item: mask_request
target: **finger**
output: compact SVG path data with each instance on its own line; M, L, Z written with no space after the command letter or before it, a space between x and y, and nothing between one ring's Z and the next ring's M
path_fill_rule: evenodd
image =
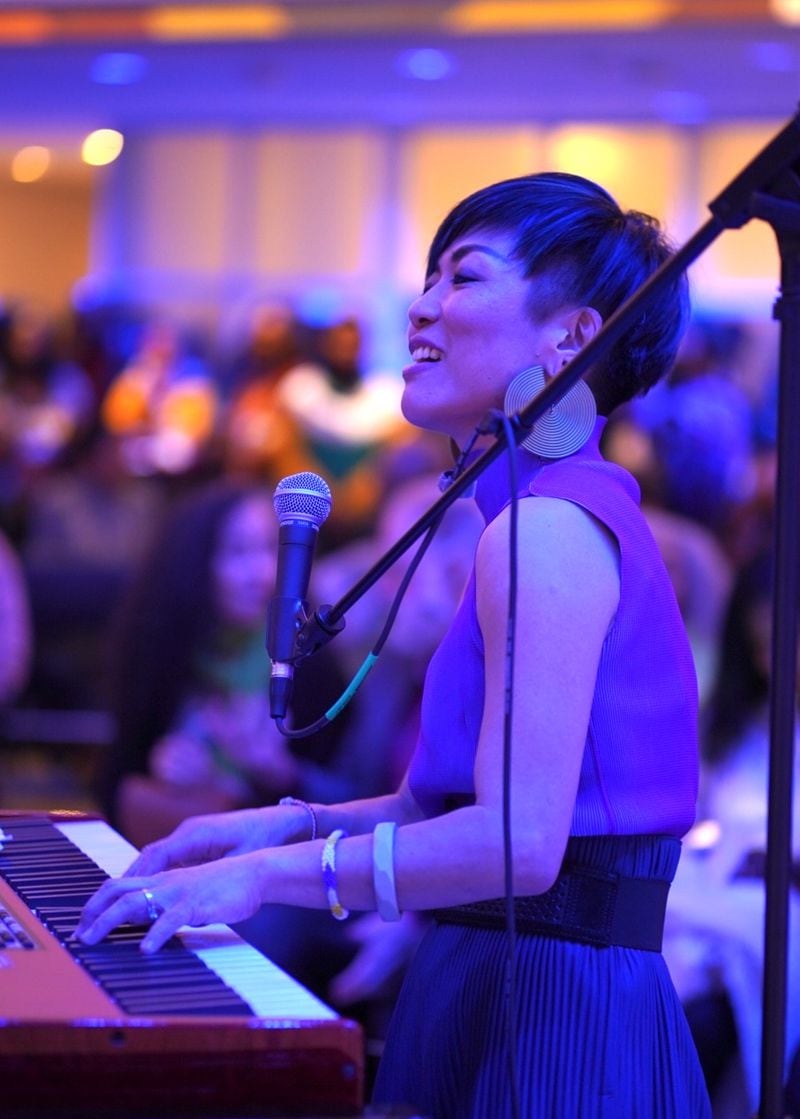
M169 909L165 910L144 936L140 945L140 950L146 954L152 954L158 951L181 927L187 923L180 907L176 905Z
M75 936L87 945L94 945L102 940L117 927L127 924L142 925L148 922L148 903L141 887L127 890L108 903L104 909L94 915L95 909L75 932Z
M84 906L77 926L74 932L74 936L81 936L95 921L100 915L112 905L122 892L127 892L126 888L121 886L121 879L109 879L100 887Z
M125 873L125 877L147 876L158 873L175 865L175 859L171 852L172 845L166 840L158 840L145 846Z

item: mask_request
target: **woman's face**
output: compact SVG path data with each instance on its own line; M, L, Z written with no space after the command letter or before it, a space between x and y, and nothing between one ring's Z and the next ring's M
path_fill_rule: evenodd
M217 608L222 618L227 622L239 625L254 625L260 622L266 623L266 608L274 587L277 547L277 524L268 498L255 496L242 501L231 510L223 524L212 562Z
M403 414L415 425L447 433L462 445L490 408L502 408L506 387L516 373L538 363L552 376L570 356L564 312L556 312L534 321L537 281L524 278L522 263L513 258L513 238L508 234L478 230L457 240L443 252L423 291L410 305L408 339L412 361L403 371L405 386L402 402Z

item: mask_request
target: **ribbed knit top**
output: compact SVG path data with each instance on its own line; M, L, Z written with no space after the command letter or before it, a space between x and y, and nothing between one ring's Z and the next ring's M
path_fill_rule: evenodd
M694 821L698 771L696 676L691 651L670 579L656 544L640 508L638 484L624 469L603 459L598 447L604 421L601 417L587 445L569 458L551 461L518 449L520 497L550 496L572 501L590 512L611 531L619 544L621 580L620 603L602 648L571 829L573 835L655 833L682 836ZM474 568L457 614L429 666L423 695L420 733L409 774L411 792L431 815L474 800L473 766L484 702L484 647L477 614ZM479 476L475 497L487 524L510 502L508 458L503 453ZM525 621L517 618L517 640L525 641Z

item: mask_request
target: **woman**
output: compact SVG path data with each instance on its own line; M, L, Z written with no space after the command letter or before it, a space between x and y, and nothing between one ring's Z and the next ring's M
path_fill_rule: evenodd
M142 564L122 609L117 627L112 669L113 706L118 730L101 791L105 813L137 847L166 834L189 815L275 802L284 794L323 796L342 726L334 724L315 740L299 740L299 752L292 751L269 717L267 694L269 663L264 652L266 612L273 587L277 548L277 523L268 494L249 484L221 481L201 486L174 506ZM302 724L319 714L319 704L336 701L344 685L329 659L304 664L297 674L294 715Z
M686 1024L658 949L662 900L678 859L679 838L692 824L696 791L696 688L690 651L666 572L638 509L636 487L624 471L603 461L597 446L603 422L589 417L580 438L553 460L542 423L517 457L520 478L516 672L510 818L517 917L515 1054L517 1073L509 1076L503 905L490 903L504 894L503 752L510 515L506 455L479 478L475 497L487 523L477 549L475 570L453 625L430 663L419 740L405 780L395 795L332 807L302 806L195 821L141 855L127 877L104 886L86 908L77 935L93 944L119 922L159 914L142 945L151 952L183 923L239 919L266 898L308 906L378 911L389 920L401 909L436 910L436 918L407 975L377 1079L376 1100L408 1103L435 1119L511 1115L516 1089L522 1115L546 1119L657 1119L707 1117L708 1101ZM433 238L424 291L411 305L403 410L411 422L448 435L465 450L488 410L501 408L518 394L530 396L538 375L552 376L597 334L603 322L669 254L654 222L636 213L624 214L604 190L577 176L541 173L487 187L456 206ZM588 376L600 416L663 376L672 363L685 316L684 284L676 281Z

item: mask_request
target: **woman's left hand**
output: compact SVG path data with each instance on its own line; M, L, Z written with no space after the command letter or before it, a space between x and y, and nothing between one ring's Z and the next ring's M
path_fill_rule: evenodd
M86 904L74 936L87 944L96 944L117 927L124 924L141 925L153 920L152 926L141 942L141 951L151 953L157 951L182 925L200 926L216 922L232 923L250 917L262 904L261 885L264 854L260 852L223 859L198 866L175 869L148 876L109 879Z

